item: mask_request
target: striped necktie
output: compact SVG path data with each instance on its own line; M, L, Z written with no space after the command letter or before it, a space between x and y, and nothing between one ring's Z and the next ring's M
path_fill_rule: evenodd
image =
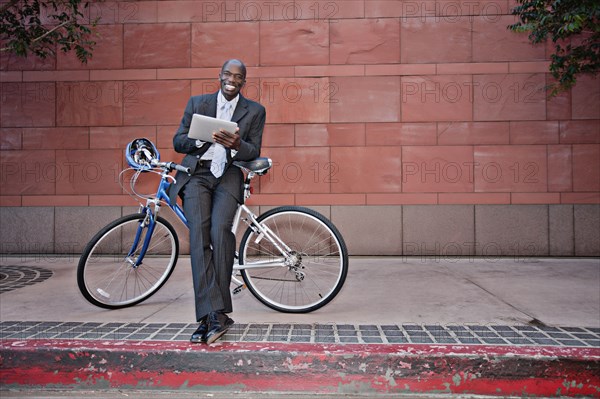
M214 147L214 151L210 169L213 175L218 179L224 172L225 167L227 163L227 153L225 148L220 144L215 143ZM231 102L226 102L221 106L220 119L226 120L230 121L233 113L233 108Z

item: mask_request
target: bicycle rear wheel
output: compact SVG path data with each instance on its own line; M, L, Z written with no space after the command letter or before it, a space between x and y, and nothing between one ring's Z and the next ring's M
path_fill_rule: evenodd
M172 226L161 217L157 217L147 251L141 264L135 265L149 229L145 214L131 214L118 219L112 222L95 235L85 248L78 264L77 279L79 288L84 297L91 303L102 308L117 309L135 305L149 298L161 288L171 275L177 262L179 246L177 234ZM131 249L139 232L138 247Z
M248 288L257 299L270 308L287 313L306 313L321 308L332 300L339 292L344 284L348 269L348 253L341 234L329 220L320 214L308 208L290 206L272 209L256 218L259 224L267 228L292 250L290 255L284 258L276 244L251 227L247 229L240 243L239 258L240 265L245 266L240 272ZM257 268L251 266L269 262L279 263Z

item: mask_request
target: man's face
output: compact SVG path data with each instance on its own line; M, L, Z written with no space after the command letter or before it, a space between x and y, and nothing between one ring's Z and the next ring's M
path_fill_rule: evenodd
M225 98L229 101L236 97L244 85L245 83L245 77L242 69L240 65L235 63L228 63L222 70L220 75L221 85L221 90Z

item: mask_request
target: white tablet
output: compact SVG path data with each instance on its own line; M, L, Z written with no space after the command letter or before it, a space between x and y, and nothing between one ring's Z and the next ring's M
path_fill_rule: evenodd
M235 133L237 127L237 123L197 114L193 114L192 120L188 134L188 138L197 139L206 142L213 142L212 133L221 129L231 133Z

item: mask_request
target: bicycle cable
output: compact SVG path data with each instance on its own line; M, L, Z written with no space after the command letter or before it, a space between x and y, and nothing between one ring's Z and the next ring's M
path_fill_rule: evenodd
M153 169L149 170L144 170L130 167L121 171L119 175L119 184L124 191L130 196L136 200L141 205L143 205L139 199L149 200L153 200L155 198L154 195L150 195L142 194L136 191L135 186L139 178L142 173L147 172L155 174L161 176L163 173ZM129 171L135 171L132 176L129 183L129 188L126 187L125 180L125 173Z

